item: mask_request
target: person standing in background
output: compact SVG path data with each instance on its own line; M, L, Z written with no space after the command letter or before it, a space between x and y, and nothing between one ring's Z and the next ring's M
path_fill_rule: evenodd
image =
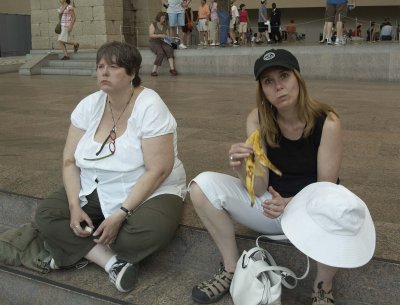
M66 45L73 45L74 53L78 52L79 47L79 43L70 41L70 34L74 26L76 20L76 16L74 8L70 0L61 0L61 6L58 10L58 13L62 15L61 18L61 32L58 37L58 40L63 51L64 55L60 60L70 60L67 49Z
M332 30L334 22L336 25L336 32L337 30L336 36L335 45L344 44L343 35L343 24L342 20L347 14L347 0L327 0L326 5L326 9L325 16L327 23L326 39L328 44L332 44Z
M217 8L217 11L219 19L219 38L220 46L223 47L227 44L228 37L229 31L229 10L230 6L229 4L229 0L219 1Z
M240 4L239 19L239 28L240 42L242 45L246 44L246 38L245 36L246 34L249 21L248 13L246 9L245 8L245 4L241 3L243 4Z
M293 18L288 25L287 23L286 30L287 34L287 38L288 42L296 42L297 30L297 26L294 21Z
M211 43L210 46L217 46L219 45L218 24L219 26L218 7L217 0L212 0L210 7L210 17L211 21L210 36L209 38Z
M185 24L184 9L182 5L182 0L161 0L162 5L167 8L169 27L170 25L170 36L178 36L180 40L179 49L184 49L188 48L183 44L183 33L182 29ZM188 0L189 5L191 0Z
M261 43L263 38L263 35L265 35L265 38L268 43L270 42L269 33L268 34L267 23L268 22L267 15L267 4L266 0L261 0L260 5L258 12L258 31L257 36L256 43Z
M208 44L208 21L210 17L210 11L209 7L206 3L206 0L201 0L200 3L201 3L198 9L198 25L197 25L199 33L199 46L207 46Z
M272 7L270 23L271 29L272 40L276 43L277 42L281 43L282 42L281 31L280 33L281 17L281 13L280 9L277 8L276 3L272 3Z
M235 4L236 0L232 0L231 13L231 19L229 27L231 40L232 40L233 46L239 46L239 44L236 39L235 26L238 25L239 21L239 13L237 8Z
M184 0L181 2L185 12L185 25L182 30L183 32L183 43L187 46L191 45L191 35L193 28L193 14L192 10L189 6L190 1Z

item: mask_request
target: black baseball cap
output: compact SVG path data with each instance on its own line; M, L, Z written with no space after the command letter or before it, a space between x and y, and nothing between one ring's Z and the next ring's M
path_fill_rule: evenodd
M272 49L268 50L256 60L254 67L254 73L256 80L258 80L263 71L268 68L278 66L286 68L292 70L297 69L300 73L300 69L298 61L294 55L290 52L284 49Z

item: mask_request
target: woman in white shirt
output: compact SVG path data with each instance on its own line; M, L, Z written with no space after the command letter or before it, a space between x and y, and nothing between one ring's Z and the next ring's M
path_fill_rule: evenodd
M177 144L176 121L158 94L154 91L140 85L139 69L141 64L141 55L137 49L125 43L111 42L103 45L97 52L97 79L100 90L86 97L80 102L72 113L70 126L63 154L63 175L64 187L44 200L39 206L36 213L36 221L52 256L51 267L54 269L73 266L85 259L95 263L105 269L109 274L110 280L119 291L126 292L133 289L137 278L137 263L155 251L167 245L174 235L179 223L182 207L182 203L186 193L186 178L183 166L177 155Z

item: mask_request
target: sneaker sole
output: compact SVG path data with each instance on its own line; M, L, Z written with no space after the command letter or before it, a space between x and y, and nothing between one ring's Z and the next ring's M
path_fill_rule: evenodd
M135 288L138 276L138 269L136 265L133 265L129 263L122 268L117 277L115 283L115 285L118 291L123 292L128 292Z
M60 267L56 265L54 259L51 259L50 263L49 264L49 268L52 270L71 270L75 269L78 270L86 267L89 263L89 261L83 258L83 259L72 265L68 266L64 266Z

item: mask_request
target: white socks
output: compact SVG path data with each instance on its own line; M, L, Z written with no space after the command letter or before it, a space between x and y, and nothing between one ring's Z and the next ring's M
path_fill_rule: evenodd
M113 255L108 261L105 266L104 268L107 273L109 273L110 270L112 266L117 260L117 256L115 255Z

